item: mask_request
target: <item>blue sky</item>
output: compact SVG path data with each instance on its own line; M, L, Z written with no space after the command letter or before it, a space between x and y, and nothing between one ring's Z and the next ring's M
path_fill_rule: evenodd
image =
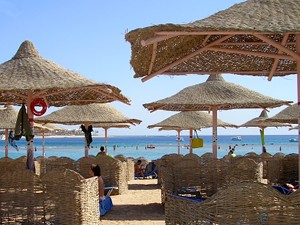
M14 55L21 43L25 40L30 40L43 57L93 80L110 84L116 86L121 89L123 94L132 100L132 104L129 106L118 102L110 103L128 117L139 119L143 121L140 125L133 126L129 129L119 129L113 128L109 130L109 135L134 135L138 134L145 135L176 135L176 131L158 131L158 129L148 129L147 126L162 121L176 112L158 111L151 113L141 105L152 102L172 95L186 87L206 81L208 75L168 76L155 77L143 83L140 79L133 78L134 72L129 62L131 54L130 44L124 39L125 33L131 30L157 24L172 23L187 23L204 18L242 1L238 0L229 0L223 1L219 0L201 1L197 0L179 1L175 0L129 1L106 1L92 0L88 1L68 0L34 1L0 0L1 41L0 46L0 63L10 60ZM235 83L269 96L283 100L297 101L297 84L295 75L279 78L275 78L270 82L263 77L224 75L226 81ZM220 111L217 116L224 121L239 125L260 115L261 109L248 109L246 110L236 110ZM259 134L258 128L224 129L219 127L218 134L240 135L245 134ZM267 128L265 134L297 134L297 131L290 131L286 128ZM285 106L269 110L269 117L273 116L285 107ZM211 129L203 129L201 134L211 135ZM46 113L53 112L56 108L51 107ZM99 134L103 134L102 129Z

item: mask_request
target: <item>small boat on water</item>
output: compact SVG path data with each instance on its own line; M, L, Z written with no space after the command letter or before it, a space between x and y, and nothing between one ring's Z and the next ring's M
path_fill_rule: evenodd
M149 149L154 149L156 147L153 145L147 145L146 148Z
M232 137L231 140L237 141L241 141L242 140L241 136L234 136L236 137Z
M293 139L289 139L289 142L298 142L298 139L296 138L291 138Z

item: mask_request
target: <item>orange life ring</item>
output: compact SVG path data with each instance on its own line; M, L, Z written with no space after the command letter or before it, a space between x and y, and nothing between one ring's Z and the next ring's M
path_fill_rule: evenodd
M33 100L32 101L30 105L31 113L32 111L33 115L37 116L41 116L45 113L47 109L47 105L43 99L41 98L37 98ZM35 109L35 106L39 106L43 108L39 111Z

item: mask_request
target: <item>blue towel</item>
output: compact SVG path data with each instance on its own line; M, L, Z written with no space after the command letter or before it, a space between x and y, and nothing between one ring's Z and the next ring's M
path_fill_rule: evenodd
M112 209L113 206L112 201L110 196L105 196L105 199L99 203L99 206L100 216L103 216Z

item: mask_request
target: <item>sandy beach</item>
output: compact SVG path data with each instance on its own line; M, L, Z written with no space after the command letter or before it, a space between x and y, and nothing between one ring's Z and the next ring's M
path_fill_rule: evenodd
M161 193L159 185L157 183L157 179L147 179L143 180L135 180L129 181L129 189L128 193L120 195L111 195L114 206L112 210L107 214L101 218L101 224L106 225L135 225L139 224L148 225L165 224L164 212L164 208L161 204Z

